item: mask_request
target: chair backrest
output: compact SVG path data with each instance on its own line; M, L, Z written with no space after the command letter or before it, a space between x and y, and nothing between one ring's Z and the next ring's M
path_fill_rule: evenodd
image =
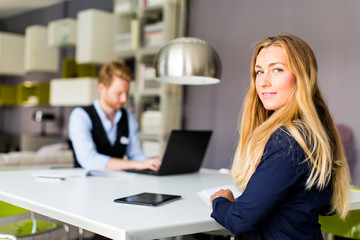
M337 236L342 237L349 239L360 239L360 210L353 210L352 212L351 210L345 220L340 219L340 217L336 214L332 216L320 216L319 218L319 222L321 225L321 230L324 232L332 234Z
M0 240L16 240L18 239L14 236L6 234L0 234Z
M341 139L345 152L349 164L353 164L355 153L354 142L353 137L353 133L351 129L348 125L342 124L336 124L337 129L340 135Z
M1 201L0 202L0 217L4 217L16 215L30 212L29 210L15 206L11 204Z

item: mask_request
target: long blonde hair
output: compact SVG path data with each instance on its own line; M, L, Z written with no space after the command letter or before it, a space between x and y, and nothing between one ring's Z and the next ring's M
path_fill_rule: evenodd
M311 171L306 183L306 190L315 187L320 190L324 188L331 182L333 193L331 200L332 211L336 211L343 219L348 213L348 193L350 185L350 179L348 166L340 138L332 118L317 83L317 63L312 50L304 41L293 35L288 34L264 39L258 43L253 55L251 65L251 84L243 105L240 132L240 137L237 149L235 153L232 169L232 174L236 185L244 191L248 182L258 165L262 157L265 145L269 139L271 134L281 127L285 127L300 145L307 156L306 160L311 162ZM270 46L281 47L286 54L289 68L296 78L296 84L286 104L276 111L269 111L264 108L256 92L255 83L256 74L255 69L256 58L261 50Z

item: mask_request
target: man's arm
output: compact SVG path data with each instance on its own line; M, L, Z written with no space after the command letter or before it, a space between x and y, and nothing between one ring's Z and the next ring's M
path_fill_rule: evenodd
M89 116L84 109L80 108L75 108L72 112L69 119L69 137L72 143L78 161L83 168L88 169L105 169L110 157L97 152L95 143L93 141L91 132L92 126L92 122Z

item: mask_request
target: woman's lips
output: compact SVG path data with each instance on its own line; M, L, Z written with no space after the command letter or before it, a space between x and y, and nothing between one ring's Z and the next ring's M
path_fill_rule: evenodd
M276 95L276 92L263 92L262 95L264 98L268 98L273 96Z

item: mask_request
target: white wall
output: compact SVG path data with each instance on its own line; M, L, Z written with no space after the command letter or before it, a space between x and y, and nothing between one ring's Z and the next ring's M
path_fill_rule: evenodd
M336 123L343 123L349 125L353 131L355 148L358 156L356 162L351 165L355 183L360 186L360 106L360 75L357 71L360 67L360 1L356 0L270 0L190 0L189 31L188 35L201 38L210 43L218 52L222 60L223 69L222 80L221 84L210 86L192 86L186 88L185 111L185 129L212 129L214 133L206 157L204 165L211 168L229 167L238 138L237 131L238 114L241 107L242 100L249 84L249 65L253 47L255 42L265 37L286 33L292 33L304 39L312 48L317 58L319 67L319 83L325 96Z

